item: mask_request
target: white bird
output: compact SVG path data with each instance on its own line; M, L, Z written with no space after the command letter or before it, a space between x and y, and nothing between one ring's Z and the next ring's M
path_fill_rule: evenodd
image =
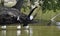
M4 0L4 6L9 7L15 6L14 5L18 2L16 0Z

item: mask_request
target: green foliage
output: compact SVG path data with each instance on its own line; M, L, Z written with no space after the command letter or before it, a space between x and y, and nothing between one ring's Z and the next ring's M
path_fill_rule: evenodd
M57 3L57 9L60 9L60 0L58 0Z
M57 12L56 10L60 10L60 0L42 0L43 1L43 4L42 5L40 4L43 13L45 13L48 9L50 11L53 10L53 12ZM25 0L23 6L24 9L26 9L28 7L30 9L30 5L32 5L33 4L33 6L35 1L37 1L37 0L30 0L30 3L27 3L29 1ZM28 4L30 4L29 7ZM41 0L38 0L41 1ZM39 2L39 3L41 3Z
M42 0L44 1L42 6L40 7L42 7L42 11L45 12L47 10L53 10L55 13L58 8L60 11L60 0Z

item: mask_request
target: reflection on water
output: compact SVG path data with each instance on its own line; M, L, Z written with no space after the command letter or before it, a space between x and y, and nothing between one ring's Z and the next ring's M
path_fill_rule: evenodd
M29 29L24 29L24 27L22 27L19 25L13 25L5 26L3 27L7 29L2 29L0 25L0 36L39 36L42 35L40 36L44 35L48 35L49 36L50 33L51 35L50 36L54 35L52 36L60 34L60 32L59 34L60 30L55 27L57 26L37 26L36 23L33 27L31 24Z
M2 36L6 36L6 30L2 30Z
M32 36L32 29L30 31L29 28L28 29L21 28L21 25L9 25L9 26L0 26L0 29L2 29L0 31L2 31L0 32L0 36L23 36L24 34L26 34L26 36L28 36L29 35L29 36ZM23 35L20 34L23 34ZM23 30L23 31L22 31ZM25 30L26 30L26 31ZM25 32L24 32L25 31ZM28 32L27 31L28 31ZM23 32L23 33L22 33ZM29 32L30 32L30 33ZM30 35L29 35L30 34Z

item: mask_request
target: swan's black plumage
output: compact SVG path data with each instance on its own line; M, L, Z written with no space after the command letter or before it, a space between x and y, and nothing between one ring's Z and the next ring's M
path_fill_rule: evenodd
M17 23L23 23L23 26L27 26L29 22L30 23L31 22L30 18L27 16L30 16L37 7L35 7L35 8L31 10L30 14L28 15L21 13L18 9L6 7L0 7L0 25L5 25ZM19 17L19 20L16 19Z
M20 10L22 6L22 2L23 2L23 0L18 0L17 4L14 6L10 8L9 7L0 6L0 25L9 25L9 24L15 24L15 23L23 23L23 26L27 26L29 22L30 23L32 21L30 20L30 16L37 7L36 7L30 11L29 15L27 15L20 12ZM21 1L22 1L22 2ZM19 18L19 19L18 18ZM17 20L18 19L18 20Z
M21 11L18 10L18 9L6 7L0 7L0 25L4 25L8 24L19 23L19 21L21 22L21 20L18 20L20 21L17 20L18 16L22 18L27 15L24 14L19 12Z

